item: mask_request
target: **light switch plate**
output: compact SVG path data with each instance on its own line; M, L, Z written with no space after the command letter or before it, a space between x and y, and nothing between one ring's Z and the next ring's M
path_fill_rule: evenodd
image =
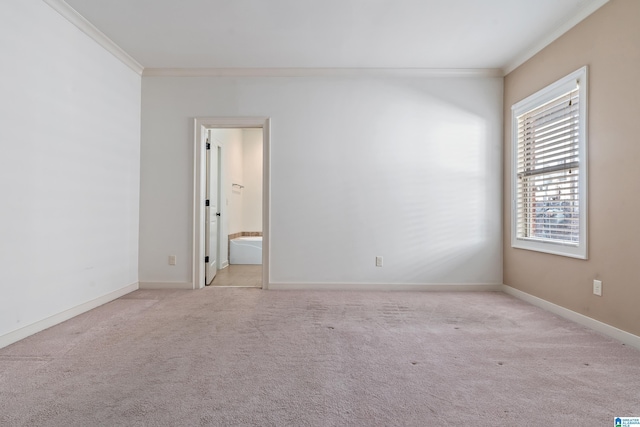
M593 283L593 294L598 296L602 296L602 281L598 280L594 280Z

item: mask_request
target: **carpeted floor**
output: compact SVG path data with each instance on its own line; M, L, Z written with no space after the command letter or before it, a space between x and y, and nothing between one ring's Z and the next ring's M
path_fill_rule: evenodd
M464 293L263 291L258 289L209 287L198 291L138 291L62 324L0 350L0 425L5 426L518 426L610 426L615 416L640 416L640 352L501 293Z

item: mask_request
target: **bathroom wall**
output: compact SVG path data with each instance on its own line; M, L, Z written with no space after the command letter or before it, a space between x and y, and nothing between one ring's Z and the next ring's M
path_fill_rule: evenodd
M227 145L227 161L224 166L228 171L229 180L225 184L225 191L227 195L228 207L228 213L227 218L229 222L229 229L226 235L233 234L243 231L242 219L243 203L242 190L232 184L242 184L244 177L243 134L241 129L234 129L236 136L231 144Z
M229 234L235 234L243 232L262 232L262 129L230 129L225 132L235 132L236 137L227 143L227 162L224 167L228 168L229 181L225 188L228 195L228 208ZM232 185L236 183L245 187L243 188Z
M242 191L243 204L242 209L242 231L251 232L262 232L262 198L263 166L263 150L262 129L243 129L242 133L243 137L243 184L245 187Z

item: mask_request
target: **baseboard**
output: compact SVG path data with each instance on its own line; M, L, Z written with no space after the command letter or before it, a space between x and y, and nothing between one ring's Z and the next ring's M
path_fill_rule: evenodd
M507 285L502 285L503 292L564 318L594 330L604 335L617 340L625 344L636 348L640 350L640 337L589 317L524 292L516 289Z
M193 284L188 282L139 282L139 288L142 289L184 289L193 290Z
M270 282L267 287L270 290L336 290L359 291L440 291L502 291L502 284L397 284L363 283L302 283L298 282L290 283L278 283Z
M16 330L0 336L0 348L2 348L56 325L112 301L138 289L139 285L137 282L117 290L59 313Z
M223 269L229 266L229 264L228 260L226 260L221 263L220 269Z

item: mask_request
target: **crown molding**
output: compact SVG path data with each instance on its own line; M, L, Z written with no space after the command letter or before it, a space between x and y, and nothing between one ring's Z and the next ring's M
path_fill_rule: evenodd
M368 77L493 77L503 77L502 69L449 69L427 68L144 68L143 77Z
M140 64L109 38L75 10L67 3L63 0L42 0L62 16L112 54L122 62L138 74L142 75L144 67Z
M527 61L579 23L585 19L608 2L610 0L598 0L586 6L568 20L563 23L554 31L516 57L513 61L503 68L503 75L505 76Z
M323 77L355 77L369 76L374 77L502 77L507 75L608 2L610 0L598 0L584 7L575 15L561 25L554 31L518 56L506 66L501 68L473 69L415 68L145 68L68 4L63 0L42 0L75 26L99 44L135 72L140 75L148 77Z

